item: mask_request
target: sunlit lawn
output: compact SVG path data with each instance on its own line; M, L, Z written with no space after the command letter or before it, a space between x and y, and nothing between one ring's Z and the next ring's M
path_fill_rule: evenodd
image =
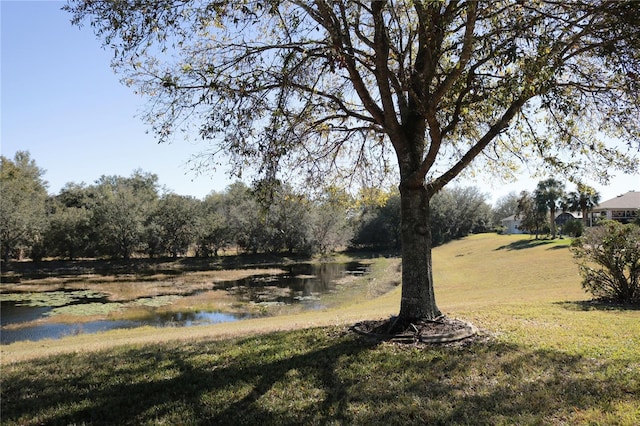
M132 330L48 341L2 346L2 424L385 424L640 424L640 311L604 307L588 303L567 247L568 241L535 243L526 237L478 235L437 248L434 253L436 288L440 308L451 316L470 320L481 329L481 339L450 346L401 346L364 340L348 331L348 325L360 319L383 317L398 310L399 290L367 302L348 304L340 309L183 330ZM395 260L381 259L368 280L398 280Z

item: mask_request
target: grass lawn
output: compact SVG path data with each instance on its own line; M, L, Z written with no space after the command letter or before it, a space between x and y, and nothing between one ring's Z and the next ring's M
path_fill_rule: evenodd
M640 310L608 308L588 303L568 249L569 240L535 242L521 236L502 236L483 234L448 244L434 250L434 273L439 306L447 315L471 321L482 330L480 339L452 345L414 346L369 342L348 331L348 326L359 320L385 317L399 310L399 289L371 300L350 302L337 309L184 329L154 329L124 330L45 341L18 343L1 347L1 424L367 424L508 424L640 424ZM372 273L365 280L398 280L398 260L381 258L374 263Z

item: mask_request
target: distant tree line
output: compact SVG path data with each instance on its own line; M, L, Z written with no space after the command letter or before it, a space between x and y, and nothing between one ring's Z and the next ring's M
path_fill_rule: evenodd
M1 204L0 243L4 261L21 258L41 259L46 258L116 258L180 256L215 256L224 251L259 253L287 252L307 255L345 249L396 249L400 247L400 198L395 189L364 188L354 195L343 189L329 186L316 197L297 192L284 182L265 196L259 185L249 186L241 182L232 183L222 192L212 192L202 200L169 192L160 187L157 175L137 170L129 177L103 176L91 185L69 183L56 195L48 195L43 172L27 152L17 152L13 160L1 157ZM432 233L436 245L474 233L493 229L496 214L478 188L454 188L440 192L432 201Z

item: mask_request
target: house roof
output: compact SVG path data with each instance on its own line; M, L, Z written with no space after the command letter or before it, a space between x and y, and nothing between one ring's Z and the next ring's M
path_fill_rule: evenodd
M615 209L640 209L640 191L630 191L625 194L620 195L612 199L603 202L597 205L592 211L599 211Z
M567 214L571 216L575 219L582 219L582 212L568 212L558 211L560 212L556 212L555 217L557 218L562 215L566 215Z

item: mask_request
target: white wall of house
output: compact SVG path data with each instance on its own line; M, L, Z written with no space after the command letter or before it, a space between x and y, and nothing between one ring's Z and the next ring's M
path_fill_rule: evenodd
M501 220L501 224L505 229L505 233L510 234L523 234L524 232L519 229L519 225L521 224L521 220L517 219L516 220L514 215L508 217Z

